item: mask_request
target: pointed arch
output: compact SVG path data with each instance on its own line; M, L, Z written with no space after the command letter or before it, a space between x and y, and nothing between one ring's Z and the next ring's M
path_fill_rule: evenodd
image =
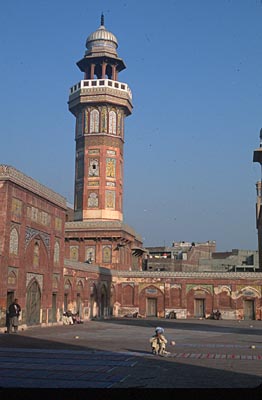
M33 279L28 285L26 293L26 321L27 325L32 325L39 324L40 322L41 297L41 290L39 284L36 279Z
M98 133L99 131L99 111L97 109L93 109L90 114L90 133Z
M116 112L111 110L109 113L109 134L114 134L115 136L116 132Z
M14 227L11 229L10 236L9 253L14 255L18 255L18 249L19 237L17 229Z
M122 296L122 305L125 306L130 306L134 304L134 289L133 285L127 284L123 287Z
M40 250L40 244L38 240L35 240L34 244L33 255L33 263L34 267L39 267Z
M56 240L54 247L54 262L55 264L59 263L60 255L60 245L58 240Z
M98 293L97 288L94 282L90 288L90 316L91 318L98 317L99 315L98 297Z
M15 286L17 283L17 276L15 272L14 271L10 271L8 275L8 285L13 286Z

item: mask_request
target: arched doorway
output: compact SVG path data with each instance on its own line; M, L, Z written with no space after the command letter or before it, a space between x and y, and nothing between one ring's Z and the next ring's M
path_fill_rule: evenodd
M161 289L156 285L149 285L142 289L139 295L139 313L146 316L147 317L164 317L165 313L164 304L164 295Z
M98 298L97 289L95 284L93 284L93 285L90 289L91 294L90 297L90 318L94 318L99 316L98 313L99 312L98 307Z
M40 319L41 297L41 291L38 282L34 279L29 286L28 285L26 296L26 321L27 325L33 325L38 324L40 323Z
M101 289L101 317L106 317L108 314L108 308L107 295L107 291L105 285L103 285Z

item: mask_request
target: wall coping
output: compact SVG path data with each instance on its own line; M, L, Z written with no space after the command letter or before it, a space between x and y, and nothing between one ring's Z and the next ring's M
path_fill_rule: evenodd
M0 181L10 181L36 194L65 209L66 211L67 207L66 199L62 196L30 177L29 177L15 168L8 165L0 164Z

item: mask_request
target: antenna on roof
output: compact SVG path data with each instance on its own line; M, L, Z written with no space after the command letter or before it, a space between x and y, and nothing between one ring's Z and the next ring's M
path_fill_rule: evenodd
M104 26L104 16L102 11L101 18L101 26Z

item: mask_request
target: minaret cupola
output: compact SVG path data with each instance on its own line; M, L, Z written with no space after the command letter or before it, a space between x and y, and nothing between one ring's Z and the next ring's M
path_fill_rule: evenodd
M114 80L118 80L118 72L119 72L126 68L125 64L122 59L118 57L117 53L118 43L116 36L105 28L103 13L101 19L101 25L96 31L89 35L86 41L86 50L84 58L80 60L77 64L81 71L85 73L85 79L104 79L106 78Z
M88 55L86 56L91 55L94 50L94 53L97 47L101 50L99 51L110 52L114 52L115 55L117 55L116 50L118 46L118 44L116 36L105 28L104 23L104 17L102 13L101 20L101 25L96 31L89 35L86 41L86 47L87 49L85 54Z

